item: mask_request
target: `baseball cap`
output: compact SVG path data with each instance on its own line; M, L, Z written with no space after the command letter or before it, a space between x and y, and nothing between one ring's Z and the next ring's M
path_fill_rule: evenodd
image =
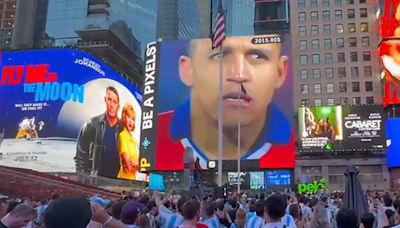
M127 203L126 203L122 209L121 216L121 220L126 224L133 224L138 216L142 209L142 205L136 201L134 200L132 200Z

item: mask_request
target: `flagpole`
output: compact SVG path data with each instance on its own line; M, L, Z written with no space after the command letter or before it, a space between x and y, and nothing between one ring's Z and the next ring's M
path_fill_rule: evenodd
M223 148L223 116L224 112L223 107L223 55L223 48L221 44L219 51L219 55L221 56L219 66L220 70L219 75L219 97L218 95L219 101L219 107L218 112L219 110L218 117L218 187L222 187L223 177L222 172L222 168Z
M238 181L237 187L238 195L240 192L240 187L241 183L240 179L241 167L241 155L240 157L241 145L241 124L240 122L241 118L241 103L239 104L238 115L238 129L237 138L238 136L237 143L237 163ZM239 88L239 100L241 99L242 85Z

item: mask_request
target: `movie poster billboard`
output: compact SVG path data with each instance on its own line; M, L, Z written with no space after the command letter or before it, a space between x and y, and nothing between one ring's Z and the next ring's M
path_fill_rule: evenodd
M144 179L144 175L138 172L139 147L141 115L141 92L96 58L80 51L69 49L50 49L45 50L6 52L1 52L0 111L0 165L32 169L41 172L61 172L72 173L77 172L108 177L135 180Z
M258 36L226 37L221 53L218 49L212 49L211 39L200 39L188 41L167 41L148 43L145 55L145 81L143 93L143 109L140 151L140 158L141 171L180 171L184 169L184 158L188 156L195 160L201 169L216 169L218 157L218 127L220 83L219 76L222 71L223 143L223 159L225 171L236 171L236 161L239 157L244 164L248 161L254 161L253 169L280 168L295 168L295 160L294 131L290 120L293 115L292 96L292 75L290 53L290 37L286 35L256 35ZM238 137L241 142L241 148L238 156ZM242 126L240 137L238 135L238 125Z
M303 107L299 108L298 116L298 120L300 143L300 148L305 151L310 150L329 150L333 151L350 150L362 150L383 149L385 144L383 120L383 107L378 105L369 105L367 106L327 106L308 108L310 107Z

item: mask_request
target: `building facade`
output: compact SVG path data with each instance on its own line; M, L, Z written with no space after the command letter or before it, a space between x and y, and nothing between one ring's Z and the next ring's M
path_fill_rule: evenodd
M379 8L378 1L354 0L297 0L291 2L290 9L293 56L292 62L293 68L293 77L294 109L304 106L310 107L340 105L366 105L382 103L382 86L380 78L378 48L379 40L379 22L377 18L377 12ZM299 152L297 156L296 181L303 182L308 178L311 180L326 177L329 188L335 190L344 190L344 172L346 164L354 164L359 168L362 182L364 189L389 189L390 183L384 151L366 152L356 152L347 154L326 151L307 155Z
M108 0L35 0L29 1L19 0L16 6L15 32L12 38L12 49L47 48L62 47L78 48L94 55L106 63L137 87L141 87L143 74L142 57L147 43L155 40L156 13L157 1L146 1L140 0L130 1Z
M0 2L0 49L2 50L7 49L11 47L11 43L14 31L15 23L15 19L17 4L17 0L6 0Z

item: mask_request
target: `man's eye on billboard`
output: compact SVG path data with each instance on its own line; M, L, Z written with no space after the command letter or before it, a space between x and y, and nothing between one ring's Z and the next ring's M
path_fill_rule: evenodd
M143 120L150 124L142 124L141 150L141 161L151 165L142 171L154 170L159 171L183 170L185 152L189 147L194 151L193 159L199 158L201 168L215 168L213 161L217 160L218 142L219 77L222 66L223 89L222 93L224 150L222 160L233 161L238 159L238 127L240 122L241 131L240 142L241 140L240 157L244 163L248 160L259 160L257 168L295 168L295 159L294 132L288 117L292 116L292 74L288 60L290 55L290 40L286 37L282 43L255 44L251 41L259 36L229 37L225 39L221 52L212 48L211 39L200 39L188 41L167 41L149 44L148 52L145 61L152 79L147 90L155 93L144 93L144 100L152 101L150 105L143 104ZM272 36L274 41L280 35L269 35L262 38ZM228 169L237 169L229 165Z

